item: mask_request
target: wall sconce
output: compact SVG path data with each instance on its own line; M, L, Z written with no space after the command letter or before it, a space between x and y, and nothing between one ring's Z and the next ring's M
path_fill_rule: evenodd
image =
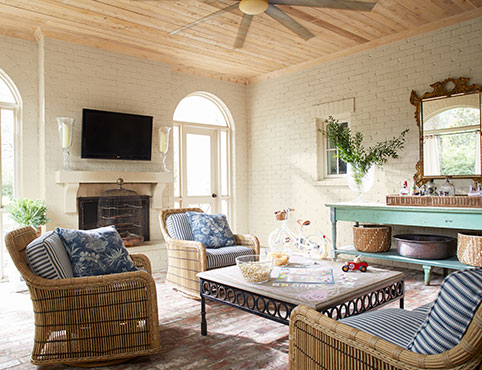
M169 140L170 132L172 127L170 126L163 126L159 128L159 150L161 154L162 161L161 170L163 172L169 172L169 171L166 165L166 160L167 154L169 147Z
M70 156L69 150L72 144L73 124L75 120L74 118L66 117L56 117L58 127L60 142L61 147L63 151L63 165L64 169L69 169L69 154Z

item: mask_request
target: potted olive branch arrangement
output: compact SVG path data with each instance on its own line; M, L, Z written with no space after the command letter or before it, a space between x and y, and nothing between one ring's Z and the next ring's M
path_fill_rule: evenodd
M333 116L329 116L326 122L326 131L324 132L327 138L338 150L337 157L346 162L351 168L351 175L359 193L361 193L361 186L364 178L372 167L376 165L380 166L387 162L389 158L398 158L398 150L403 149L406 139L405 137L409 129L404 130L399 136L388 140L378 142L374 146L366 148L363 144L364 135L358 131L353 135L349 128L340 124Z

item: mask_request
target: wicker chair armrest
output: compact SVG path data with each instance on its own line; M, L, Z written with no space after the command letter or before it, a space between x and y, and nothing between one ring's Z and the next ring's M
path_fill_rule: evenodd
M260 253L260 244L258 239L256 235L250 234L236 234L234 235L236 242L236 244L250 247L255 251L255 255Z
M175 239L167 237L166 240L166 246L168 250L168 256L169 254L169 250L174 251L181 254L185 253L192 256L189 258L193 258L201 262L200 271L205 271L207 268L207 262L206 249L203 243L195 241Z
M142 254L130 254L130 256L137 267L145 270L151 274L152 274L152 269L151 264L149 259L146 255Z
M104 275L68 278L64 279L47 279L36 276L29 283L32 287L50 290L64 290L88 288L93 290L97 287L104 287L110 285L116 285L133 280L143 281L146 286L151 285L155 288L155 283L150 273L140 270L136 271L119 273Z
M204 250L205 252L205 246L200 242L195 241L191 240L183 240L170 238L166 238L166 242L169 248L170 247L191 248L199 250Z
M480 362L480 355L474 360L475 354L464 354L462 348L458 345L449 351L435 355L424 355L413 352L368 333L354 328L332 319L314 310L304 306L298 306L292 312L290 317L289 352L290 370L301 369L300 364L301 357L310 356L313 361L324 364L330 364L332 359L337 358L341 364L349 364L357 359L366 363L377 364L375 368L394 369L457 369L468 361ZM328 353L331 359L323 362L323 357ZM316 342L312 342L308 345L308 340ZM300 354L305 351L305 355ZM361 362L356 365L360 366Z

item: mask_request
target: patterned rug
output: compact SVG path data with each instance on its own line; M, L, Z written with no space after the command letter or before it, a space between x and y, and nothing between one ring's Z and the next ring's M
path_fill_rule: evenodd
M208 335L204 337L200 335L200 302L185 297L164 284L165 274L158 272L155 276L157 287L161 343L163 347L162 352L157 355L135 359L121 365L109 367L111 369L147 369L192 370L196 369L217 370L237 369L242 370L259 369L288 370L288 327L214 302L208 302L207 309ZM0 283L0 366L0 370L41 369L53 369L68 368L63 366L45 367L37 367L29 363L33 337L33 316L29 293L10 293L8 283ZM435 275L430 286L423 286L423 273L419 271L396 269L407 273L406 286L405 308L411 309L433 300L438 292L443 278L439 275ZM398 308L398 301L390 305Z

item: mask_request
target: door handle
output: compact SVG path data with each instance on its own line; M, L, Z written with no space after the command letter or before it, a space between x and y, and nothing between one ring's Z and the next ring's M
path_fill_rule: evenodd
M216 198L217 196L217 194L216 193L212 193L212 198Z

